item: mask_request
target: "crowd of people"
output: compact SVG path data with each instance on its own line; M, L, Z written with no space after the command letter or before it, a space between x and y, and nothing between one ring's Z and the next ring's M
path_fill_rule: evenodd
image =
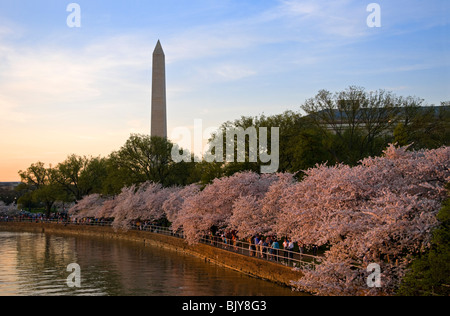
M34 213L23 211L16 215L0 215L0 221L5 222L33 222L37 223L40 222L66 222L70 219L66 212L58 212L52 213L49 217L42 213Z
M300 260L305 253L306 246L301 243L295 242L289 237L280 238L280 239L275 236L263 236L259 234L256 234L244 240L239 239L236 230L219 231L213 227L207 237L210 244L238 252L246 252L249 256L278 262L294 259L294 254L299 254ZM318 247L312 244L311 248L313 257L318 255Z

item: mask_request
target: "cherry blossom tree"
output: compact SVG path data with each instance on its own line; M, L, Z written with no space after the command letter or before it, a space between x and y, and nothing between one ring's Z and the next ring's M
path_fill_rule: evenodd
M228 226L230 218L233 213L233 204L240 198L244 196L258 196L264 193L270 185L277 177L271 174L260 175L252 172L235 173L233 176L215 179L212 184L207 185L204 190L195 195L186 198L178 219L182 225L187 241L191 243L197 242L210 231L212 227L224 228Z
M121 218L125 225L128 225L131 221L140 219L141 220L149 220L155 217L159 217L158 210L155 210L157 202L158 197L162 195L163 187L159 184L151 182L146 182L139 187L133 194L130 194L129 198L122 203L127 206L121 209L124 213Z
M114 218L113 226L117 229L129 229L133 221L139 220L144 221L153 221L161 219L165 216L165 214L162 207L165 201L170 195L178 190L178 188L164 188L159 184L151 182L147 182L138 187L134 186L123 189L120 195L116 199L113 212L111 216Z
M173 194L177 194L180 189L179 187L168 187L164 188L159 188L161 189L153 188L145 192L145 199L146 205L145 203L146 211L141 215L141 219L150 220L154 221L166 218L166 214L164 210L163 206L167 199Z
M164 212L167 219L172 223L172 227L173 231L176 231L184 225L179 219L179 215L183 207L184 201L188 198L195 196L199 193L201 188L200 185L193 184L187 186L183 188L180 188L171 193L164 202L162 208Z
M120 193L115 199L114 203L111 205L106 205L113 208L108 211L112 211L110 216L114 219L112 226L116 229L123 229L127 230L131 228L131 222L127 216L133 206L134 196L136 191L136 185L131 185L133 186L123 188ZM106 210L102 210L103 213Z
M112 219L113 217L115 207L119 205L120 203L119 196L114 196L104 202L99 210L98 215L97 213L97 218L104 219Z
M250 195L244 195L238 198L233 204L232 214L229 220L229 228L237 231L240 238L247 238L257 234L266 235L275 235L274 229L277 225L277 222L284 220L281 216L281 196L290 190L288 188L297 182L294 177L294 174L286 173L280 173L269 178L264 184L259 186L257 191Z
M86 196L76 204L68 210L68 215L74 219L89 218L98 218L98 214L106 200L99 194L94 194Z
M15 216L19 214L19 211L16 204L13 204L7 205L2 201L0 201L0 215L7 216Z
M298 288L326 295L393 294L413 254L423 250L429 246L432 229L438 224L436 216L445 197L445 183L450 180L450 147L413 152L406 147L397 148L391 144L382 157L366 158L356 167L341 165L330 167L323 165L306 171L307 177L301 182L290 188L284 197L283 216L290 219L290 226L277 226L278 232L291 236L294 240L328 247L324 261L313 271L304 271L305 277L294 283ZM368 274L366 268L369 263L378 263L382 270L382 288L368 288L366 282Z

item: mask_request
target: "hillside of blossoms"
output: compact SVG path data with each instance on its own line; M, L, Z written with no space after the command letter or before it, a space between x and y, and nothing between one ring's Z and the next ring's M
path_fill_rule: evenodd
M118 196L108 197L97 194L88 195L68 211L73 219L87 218L112 219L114 229L128 230L134 221L167 221L174 231L183 230L187 243L196 244L214 228L235 230L241 239L258 234L265 236L286 236L298 243L325 248L323 261L315 270L301 269L304 277L292 281L292 286L297 290L323 295L394 295L414 256L427 250L430 246L433 231L439 224L437 215L448 195L446 185L450 180L450 146L432 150L411 150L408 146L398 147L391 144L380 156L363 159L355 166L322 164L304 171L300 178L291 173L259 174L252 172L240 172L228 177L220 178L205 186L195 184L165 188L157 183L148 182L124 188ZM381 268L382 287L368 288L366 282L368 277L367 266L376 262Z

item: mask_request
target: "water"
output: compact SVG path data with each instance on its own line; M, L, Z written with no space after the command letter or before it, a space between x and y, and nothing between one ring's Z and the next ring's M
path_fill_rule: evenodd
M248 296L280 296L301 295L287 288L248 276L204 261L195 257L159 248L140 245L132 242L104 240L97 238L60 236L48 234L16 233L0 231L0 296L58 296L62 295L79 296ZM67 265L77 263L81 270L81 288L70 288L67 284L67 279L72 271L67 272Z

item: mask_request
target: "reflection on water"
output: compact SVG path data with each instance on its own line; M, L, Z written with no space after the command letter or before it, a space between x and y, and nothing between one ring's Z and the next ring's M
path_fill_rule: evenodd
M82 237L61 237L56 235L23 233L0 232L0 295L67 295L150 296L277 296L300 295L287 288L246 276L240 273L211 264L194 257L155 247L145 246L123 241L114 241ZM72 263L78 263L81 269L81 288L68 288L66 281L71 272L67 272L67 266Z

